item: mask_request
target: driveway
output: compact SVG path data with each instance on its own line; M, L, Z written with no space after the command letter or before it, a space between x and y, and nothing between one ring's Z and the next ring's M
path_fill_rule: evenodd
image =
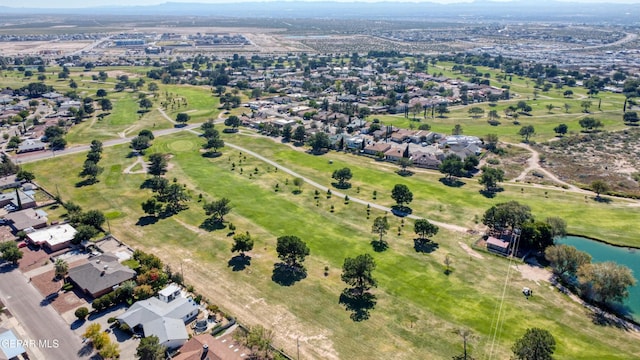
M47 359L60 360L84 358L89 358L89 354L78 353L82 346L81 339L71 330L69 326L57 313L54 309L43 302L43 296L29 283L27 278L16 268L4 266L0 270L0 299L22 326L31 340L35 341L34 346L27 349L38 359Z

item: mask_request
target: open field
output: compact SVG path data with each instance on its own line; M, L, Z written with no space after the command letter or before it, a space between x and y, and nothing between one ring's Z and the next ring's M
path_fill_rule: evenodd
M634 334L616 328L593 325L587 311L542 281L537 283L523 277L504 259L485 254L482 260L474 258L459 246L458 241L469 244L475 239L466 235L442 230L433 240L439 245L432 253L418 253L413 248L412 221L407 220L403 228L399 218L390 215L389 249L381 253L374 253L369 242L376 237L369 230L374 217L384 215L373 209L369 220L364 206L320 194L317 207L310 184L303 185L301 194L293 195L292 177L244 154L225 148L223 156L212 160L201 157L198 150L202 140L191 134L180 134L156 139L150 152L171 153L169 179L175 177L189 189L193 196L189 209L173 217L143 226L135 224L143 214L139 205L152 194L138 188L146 176L121 172L135 160L126 158L129 150L126 146L106 148L101 164L105 169L98 184L81 188L73 187L84 160L84 153L24 166L35 173L39 182L49 188L57 186L63 199L71 199L86 208L96 208L109 213L110 226L115 235L130 244L155 253L177 270L183 271L188 282L195 284L196 289L247 324L260 323L275 330L277 345L294 354L298 338L302 357L323 359L418 358L446 359L462 351L461 340L450 332L459 328L470 328L477 338L471 344L473 356L485 358L507 358L512 343L527 327L547 328L558 340L557 359L628 359L640 355L640 346ZM545 201L540 190L527 187L522 195L508 187L494 199L482 198L473 179L461 188L449 189L437 181L439 174L419 173L407 178L398 177L391 168L338 152L316 158L263 138L234 135L224 139L251 149L323 184L329 185L331 169L347 165L354 171L353 187L346 193L384 205L392 203L387 193L394 183L405 183L414 191L413 214L473 226L473 212L480 213L492 203L515 199L531 205L537 216L544 217L547 213L566 217L572 229L596 230L593 221L574 222L585 215L585 206L604 224L614 227L634 223L635 210L615 201L607 207L560 191L554 193L553 201ZM368 321L354 323L337 299L344 285L339 279L343 258L371 252L379 266L374 273L380 284L375 293L379 300ZM225 219L234 223L239 231L249 231L256 240L250 267L242 271L233 271L229 265L231 240L226 230L208 232L198 227L206 217L196 197L201 193L206 201L227 197L231 199L232 213ZM307 278L291 286L281 286L271 281L271 270L275 261L275 237L288 234L300 236L311 247ZM445 276L443 260L448 253L453 259L453 274ZM502 317L496 316L506 276L508 277ZM536 295L527 301L520 292L523 286L532 287ZM580 214L567 211L573 201ZM378 200L371 199L372 190L378 190ZM329 266L329 277L322 274L325 266ZM275 183L280 184L281 192L274 192ZM55 171L63 164L67 172Z

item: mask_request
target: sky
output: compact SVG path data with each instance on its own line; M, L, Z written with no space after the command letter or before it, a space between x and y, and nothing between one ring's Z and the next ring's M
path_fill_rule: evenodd
M266 1L264 0L60 0L56 1L46 0L30 0L22 2L11 0L0 0L0 6L31 8L79 8L105 6L125 6L148 5L154 5L169 2L209 3L229 3L243 1ZM330 1L361 1L365 2L382 1L395 2L393 1L414 2L454 3L468 2L473 0L327 0ZM599 3L640 3L640 0L557 0L566 2ZM313 1L315 0L301 0L303 1ZM492 0L495 1L506 1L504 0ZM270 2L275 0L266 0ZM302 1L300 0L292 0L295 1Z

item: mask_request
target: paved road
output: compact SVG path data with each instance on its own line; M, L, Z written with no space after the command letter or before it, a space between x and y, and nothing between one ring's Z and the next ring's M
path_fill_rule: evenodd
M43 296L31 285L23 274L17 268L10 271L0 273L0 298L11 313L19 322L27 333L28 339L37 341L48 340L49 347L42 344L38 347L28 349L36 358L46 360L63 360L83 358L88 358L87 354L81 357L78 352L83 346L81 339L71 330L69 326L51 306L40 306ZM54 339L58 341L59 347L55 347Z

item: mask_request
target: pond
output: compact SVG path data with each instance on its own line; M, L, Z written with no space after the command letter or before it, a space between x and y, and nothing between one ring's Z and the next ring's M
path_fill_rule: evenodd
M556 244L564 244L574 246L579 250L589 253L592 257L592 262L599 262L612 261L630 268L637 282L637 284L629 289L629 297L624 301L624 305L630 310L631 314L636 321L640 320L640 249L622 247L618 247L586 238L577 236L567 236L556 240Z

